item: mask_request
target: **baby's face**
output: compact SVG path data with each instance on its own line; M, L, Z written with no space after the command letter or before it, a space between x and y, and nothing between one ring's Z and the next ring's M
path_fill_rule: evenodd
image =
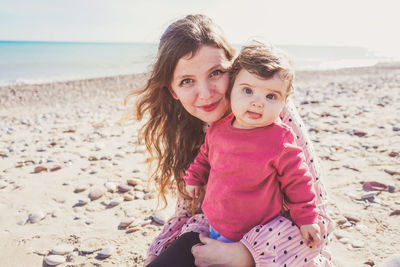
M274 123L278 117L286 103L287 95L288 82L281 79L277 74L269 79L265 79L250 73L243 68L238 74L235 80L231 94L231 105L232 111L235 116L233 126L237 128L249 129L259 127L263 127Z

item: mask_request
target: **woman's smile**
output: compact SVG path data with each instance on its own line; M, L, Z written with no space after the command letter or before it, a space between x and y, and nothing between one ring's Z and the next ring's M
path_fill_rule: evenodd
M220 103L221 102L221 98L220 100L214 102L210 104L206 105L199 106L199 108L206 112L210 112L216 109Z

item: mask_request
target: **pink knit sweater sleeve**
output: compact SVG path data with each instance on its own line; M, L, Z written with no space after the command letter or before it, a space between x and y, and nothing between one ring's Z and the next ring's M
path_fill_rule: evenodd
M277 169L278 175L278 179L280 183L280 189L284 195L285 199L290 211L291 217L298 226L315 223L317 216L315 201L315 194L313 191L312 178L308 170L308 166L304 163L302 149L295 144L293 135L291 131L288 131L285 136L282 144L283 148L281 153L273 162L274 167Z
M208 156L208 145L209 135L212 130L211 126L205 137L205 141L201 147L199 152L193 162L187 170L184 179L187 185L203 186L203 185L207 184L209 174L210 170L210 164Z

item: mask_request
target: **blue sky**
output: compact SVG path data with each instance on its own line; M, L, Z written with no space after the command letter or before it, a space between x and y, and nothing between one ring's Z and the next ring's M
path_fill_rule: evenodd
M328 0L247 0L243 1L225 0L168 0L164 1L144 0L0 0L0 40L35 40L58 41L96 41L119 42L156 42L163 31L170 22L189 13L202 13L211 17L221 26L231 42L242 43L253 37L263 37L277 44L345 45L349 45L398 50L400 46L400 38L398 33L400 24L400 1L396 0Z

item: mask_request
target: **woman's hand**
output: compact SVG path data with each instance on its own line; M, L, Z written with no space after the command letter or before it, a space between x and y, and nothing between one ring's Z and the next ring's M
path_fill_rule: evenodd
M155 255L149 255L147 259L145 261L143 267L144 267L151 263L157 256Z
M255 265L254 260L251 254L247 248L240 242L232 243L227 243L209 238L201 234L200 235L200 240L203 244L198 244L192 247L192 253L195 259L195 265L199 267L213 266L215 265L229 267L252 267Z

